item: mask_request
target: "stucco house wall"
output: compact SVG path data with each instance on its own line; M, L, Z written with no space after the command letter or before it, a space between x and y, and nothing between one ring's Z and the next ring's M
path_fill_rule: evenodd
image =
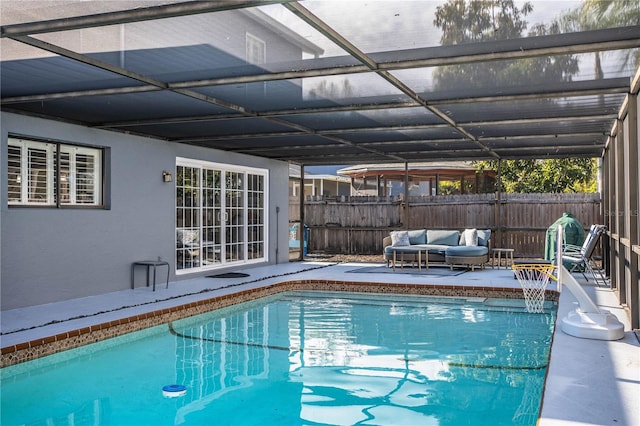
M95 129L54 121L2 112L1 118L0 269L0 298L2 310L106 293L130 288L131 262L161 257L172 265L170 280L179 285L182 280L206 273L175 275L175 182L165 183L162 178L163 170L172 171L175 178L176 156L244 167L269 169L268 216L268 246L267 263L288 262L288 164L283 162ZM105 172L107 209L9 207L7 199L7 141L10 134L107 147ZM143 272L137 285L143 285ZM276 229L282 230L281 235L276 236ZM234 270L243 269L236 264Z

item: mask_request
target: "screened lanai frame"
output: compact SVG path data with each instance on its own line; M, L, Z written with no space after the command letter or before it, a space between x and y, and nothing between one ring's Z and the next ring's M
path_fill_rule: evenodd
M65 2L33 2L25 11L20 2L2 2L2 110L54 118L95 127L310 165L408 161L578 157L600 157L635 70L626 54L640 48L640 25L444 46L440 45L441 31L433 24L435 9L445 1L304 2L252 1L172 2ZM502 67L507 60L525 64L533 58L558 58L569 53L578 61L580 71L559 81L548 81L539 77L488 87L459 86L440 90L434 76L444 67ZM264 63L247 63L244 39L232 36L222 23L240 15L249 23L244 33L264 38ZM548 24L558 16L557 5L533 0L533 13L526 17L530 27L538 23ZM602 60L603 75L593 75L595 51ZM578 7L580 0L565 5Z
M490 33L470 35L474 42L443 46L440 41L441 31L433 23L435 10L446 0L334 1L221 0L217 1L4 1L0 2L1 50L0 104L3 111L42 117L91 127L291 162L302 165L382 163L494 159L601 158L604 219L610 230L610 282L630 311L633 328L640 328L640 297L638 293L638 260L640 253L638 218L638 100L640 77L635 59L640 47L640 21L607 25L608 19L587 19L583 28L542 35L493 40ZM512 60L516 67L526 68L535 60L559 60L571 54L580 69L551 80L540 79L541 72L532 73L532 78L478 86L462 80L443 88L433 77L446 67L491 69ZM528 31L541 23L548 26L560 13L581 6L582 0L556 2L533 0L533 12L526 16Z

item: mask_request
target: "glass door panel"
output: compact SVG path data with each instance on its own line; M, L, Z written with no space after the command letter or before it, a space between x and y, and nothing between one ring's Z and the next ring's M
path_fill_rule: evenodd
M201 267L201 237L200 206L200 168L177 166L176 189L176 270Z
M231 262L245 259L245 240L244 235L245 223L245 210L244 173L240 172L226 172L225 177L225 181L226 185L225 190L225 237L226 261Z
M203 266L218 264L222 262L221 219L222 170L203 169L203 196L202 219L202 227L203 239L202 243L203 253Z
M264 251L264 176L255 174L247 174L247 196L248 204L247 208L248 214L248 258L253 259L264 258Z

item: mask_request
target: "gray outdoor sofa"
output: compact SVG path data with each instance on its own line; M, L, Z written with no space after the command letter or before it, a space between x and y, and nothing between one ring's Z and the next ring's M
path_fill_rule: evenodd
M429 264L436 263L445 264L451 267L458 266L470 267L473 271L476 265L483 269L489 258L491 243L490 239L491 231L487 230L468 229L461 232L457 230L437 230L419 229L406 231L395 231L383 239L383 254L388 266L392 264L395 252L397 261L406 262L416 262L418 258L418 249L422 249L422 255L427 251Z

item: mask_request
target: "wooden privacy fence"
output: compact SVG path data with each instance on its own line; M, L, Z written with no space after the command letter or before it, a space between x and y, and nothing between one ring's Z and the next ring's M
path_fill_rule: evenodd
M516 257L543 257L547 228L568 210L588 229L591 224L603 222L601 211L601 198L599 193L579 194L495 194L475 194L410 197L407 210L402 198L382 197L305 197L304 218L310 230L309 243L309 253L382 254L382 240L390 231L402 229L463 229L467 228L492 229L492 247L514 248ZM298 197L290 197L289 217L291 222L300 222L300 202Z

